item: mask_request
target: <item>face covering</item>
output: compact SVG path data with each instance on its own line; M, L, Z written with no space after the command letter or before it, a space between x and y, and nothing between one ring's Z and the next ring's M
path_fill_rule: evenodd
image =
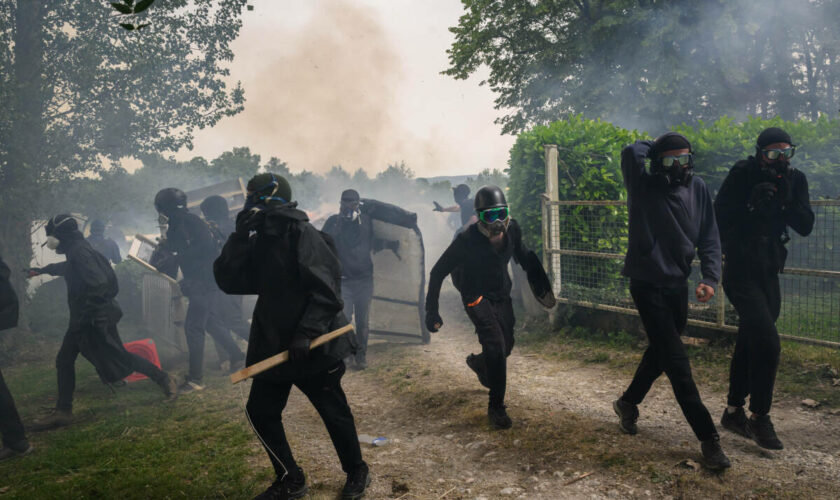
M52 250L56 250L60 243L59 239L54 236L48 236L45 243L48 248Z

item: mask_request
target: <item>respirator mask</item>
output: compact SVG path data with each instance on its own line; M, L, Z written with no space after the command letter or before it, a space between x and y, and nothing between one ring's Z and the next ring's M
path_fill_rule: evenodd
M60 243L59 239L54 236L48 236L44 245L48 248L52 250L56 250Z
M657 158L651 160L651 172L655 178L657 183L663 187L668 187L687 186L693 176L693 154L688 153L675 156L664 156Z
M340 206L340 216L346 220L351 221L355 221L359 220L360 212L360 203L357 201L348 202L346 201L341 201Z
M757 154L761 159L759 162L759 167L762 174L771 179L777 179L787 175L790 171L790 159L795 155L796 145L791 145L790 147L779 149L762 149L757 147Z

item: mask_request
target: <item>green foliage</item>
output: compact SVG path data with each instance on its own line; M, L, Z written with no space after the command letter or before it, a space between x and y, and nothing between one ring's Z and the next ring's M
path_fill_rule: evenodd
M505 133L518 133L531 126L546 123L578 113L645 130L660 130L681 122L712 121L725 114L741 119L749 115L795 119L806 116L816 120L819 113L836 113L840 81L840 35L835 24L840 15L840 2L800 0L710 0L702 2L611 0L598 1L534 0L462 0L465 12L451 31L455 38L448 52L450 67L443 73L464 80L484 67L490 70L485 82L497 96L496 107L509 113L499 119Z

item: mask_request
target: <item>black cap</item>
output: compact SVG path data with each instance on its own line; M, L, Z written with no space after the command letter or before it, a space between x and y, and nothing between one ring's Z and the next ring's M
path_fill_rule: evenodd
M762 149L771 144L778 143L783 143L792 144L792 140L789 134L780 128L774 127L770 127L761 132L757 140L757 146Z
M688 139L684 136L676 132L668 132L658 137L650 150L650 158L656 158L664 152L674 150L685 149L692 150L691 145Z
M341 202L360 202L360 195L356 190L352 189L347 189L341 193Z

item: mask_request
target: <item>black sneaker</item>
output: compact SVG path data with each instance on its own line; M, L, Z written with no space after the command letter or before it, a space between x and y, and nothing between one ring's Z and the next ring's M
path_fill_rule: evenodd
M272 485L265 491L253 499L255 500L275 500L298 499L303 498L308 492L308 488L303 470L298 467L294 478L290 473L283 479L276 479Z
M363 498L367 487L369 486L371 479L368 465L363 462L362 465L352 472L347 475L347 479L341 493L341 500L353 500Z
M471 370L475 372L481 385L487 388L490 388L489 384L486 377L486 367L482 359L479 355L471 354L466 357L466 363Z
M775 431L769 415L763 415L756 418L751 418L747 419L747 429L751 432L753 440L762 448L774 450L781 450L784 448L783 444L779 439Z
M638 406L624 401L619 398L613 402L613 408L615 412L620 419L619 425L622 432L631 435L637 434L638 430L636 423L639 416Z
M731 462L722 450L720 445L719 436L715 435L712 439L701 442L701 450L706 467L712 470L717 471L723 470L731 467Z
M205 389L205 386L198 382L187 379L176 389L179 394L184 394L196 391L201 391Z
M497 429L508 429L512 427L512 421L506 412L505 406L496 407L488 406L488 417L491 424Z
M722 427L743 437L750 439L753 437L747 423L747 418L743 407L738 407L736 411L732 413L725 409L720 422Z
M13 446L5 446L0 449L0 462L23 456L29 454L35 449L25 440L22 442L18 443Z

